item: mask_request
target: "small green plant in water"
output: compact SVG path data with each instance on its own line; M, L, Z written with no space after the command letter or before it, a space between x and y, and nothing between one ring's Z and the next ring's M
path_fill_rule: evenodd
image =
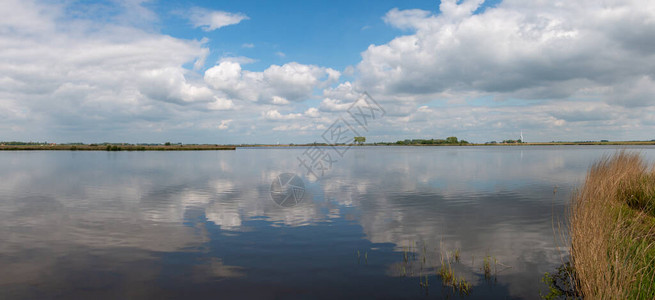
M437 274L441 277L443 286L450 286L458 293L463 296L469 294L471 290L472 286L468 281L466 281L464 277L456 278L454 273L451 267L449 262L445 265L442 260L442 265ZM427 277L426 280L427 283Z
M460 279L455 281L454 286L455 290L457 290L458 291L460 295L464 296L469 294L471 290L472 285L468 282L462 277Z
M421 275L419 278L420 280L419 284L421 287L425 287L425 288L429 287L428 276L429 275L425 275L425 279L423 282L423 278Z
M484 257L483 262L483 270L485 278L486 279L490 279L491 277L491 272L490 259L490 255L489 257L488 255Z
M547 300L551 300L558 299L562 294L560 290L555 286L553 277L549 274L551 273L546 272L542 278L541 281L548 286L548 290L549 289L547 294L542 294L540 291L540 295L541 299Z
M541 298L548 300L565 298L563 299L583 299L575 288L575 272L569 261L559 266L556 273L551 274L547 272L544 275L541 280L548 288L548 294L539 293Z
M441 268L439 270L438 274L441 278L444 285L450 285L454 279L454 275L452 270L449 264L447 268L446 265L442 264Z

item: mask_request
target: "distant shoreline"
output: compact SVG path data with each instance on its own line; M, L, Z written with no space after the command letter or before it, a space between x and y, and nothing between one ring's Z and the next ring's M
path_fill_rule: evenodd
M618 141L614 142L549 142L527 143L514 143L478 144L474 143L462 144L407 144L385 143L368 143L359 145L355 144L348 145L346 144L339 144L334 146L346 147L351 146L357 147L362 146L396 146L401 147L405 146L416 147L438 147L451 146L456 147L463 146L461 147L474 146L550 146L573 145L655 145L655 141ZM316 144L267 144L245 145L240 145L237 147L307 147L316 145L321 147L332 146L327 144L318 143Z
M124 145L120 144L102 145L68 145L64 144L60 145L48 145L45 144L41 145L0 145L0 151L81 151L205 151L228 150L236 150L236 146L214 145Z
M326 147L331 145L325 144L280 144L228 145L184 145L180 144L164 145L110 144L42 144L20 145L0 145L0 151L206 151L235 150L238 148L248 148L269 147L273 148L282 147L308 147L315 146ZM394 143L380 143L354 144L350 145L344 144L335 145L341 147L346 147L351 146L356 147L365 146L432 147L441 147L446 146L457 147L461 146L464 147L487 146L493 147L504 146L555 146L578 145L582 146L589 145L611 145L609 146L651 145L655 146L655 141L618 141L614 142L554 142L532 143L512 143L480 144L471 143L465 144L407 144L401 145Z

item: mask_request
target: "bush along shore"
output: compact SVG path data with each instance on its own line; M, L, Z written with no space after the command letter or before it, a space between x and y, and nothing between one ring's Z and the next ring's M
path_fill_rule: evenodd
M235 150L236 146L214 145L182 145L178 144L160 145L145 145L123 144L83 144L67 145L63 144L59 145L51 145L42 144L38 145L0 145L0 150L16 151L21 150L31 150L35 151L42 150L82 151L193 151L226 150Z
M583 184L573 197L569 222L571 245L571 281L578 295L591 299L655 299L655 166L648 166L639 154L622 151L610 156L603 158L591 167Z

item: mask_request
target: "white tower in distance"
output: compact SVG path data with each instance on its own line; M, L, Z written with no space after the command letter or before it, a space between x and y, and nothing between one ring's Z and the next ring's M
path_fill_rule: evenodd
M520 135L521 143L525 143L524 136L523 138L522 129Z

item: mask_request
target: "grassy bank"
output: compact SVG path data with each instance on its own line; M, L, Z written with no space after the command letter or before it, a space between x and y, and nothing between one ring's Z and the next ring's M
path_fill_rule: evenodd
M233 146L213 145L115 145L102 145L104 144L97 145L91 144L89 145L0 145L0 151L5 150L30 150L34 151L39 150L50 150L73 151L182 151L227 150L234 150L237 148Z
M603 158L592 166L583 185L575 195L572 203L570 223L571 253L571 260L575 274L577 289L586 299L655 299L655 167L646 165L639 155L634 153L620 152L612 156Z

